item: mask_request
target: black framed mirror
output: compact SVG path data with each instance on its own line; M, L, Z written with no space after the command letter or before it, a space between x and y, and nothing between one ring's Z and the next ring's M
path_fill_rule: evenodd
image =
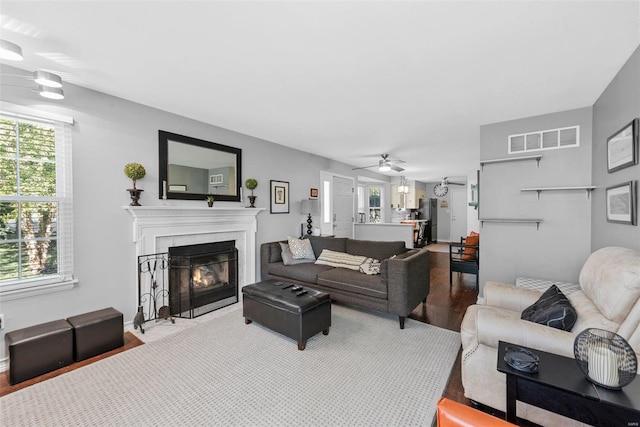
M159 197L170 199L204 200L206 196L211 195L218 201L240 201L241 173L241 149L159 130Z

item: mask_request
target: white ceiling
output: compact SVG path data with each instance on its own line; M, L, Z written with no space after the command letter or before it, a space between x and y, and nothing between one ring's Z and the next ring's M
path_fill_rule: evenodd
M16 66L30 71L41 68L60 74L65 81L287 146L359 166L376 164L382 152L406 161L404 174L410 179L435 182L443 176L462 177L479 165L479 125L592 105L640 42L640 1L356 1L224 1L1 1L1 37L21 45L26 59Z

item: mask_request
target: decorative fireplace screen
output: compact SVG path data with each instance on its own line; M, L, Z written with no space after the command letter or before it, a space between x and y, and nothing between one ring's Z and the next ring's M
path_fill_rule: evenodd
M193 318L225 306L238 302L238 252L235 246L235 241L220 242L174 247L169 248L169 290L170 310L171 316Z

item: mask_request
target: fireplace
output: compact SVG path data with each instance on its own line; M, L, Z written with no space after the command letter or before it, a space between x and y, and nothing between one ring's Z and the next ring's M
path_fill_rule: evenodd
M169 247L169 301L170 311L173 316L180 317L193 318L234 303L238 302L238 251L235 246L235 241L223 241L218 242Z

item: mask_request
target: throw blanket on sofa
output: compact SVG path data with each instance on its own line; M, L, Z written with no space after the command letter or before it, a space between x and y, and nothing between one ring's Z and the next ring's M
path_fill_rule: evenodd
M361 272L370 275L380 274L380 262L377 260L363 256L353 255L342 252L333 251L324 248L322 252L315 262L316 264L327 265L334 267L339 267Z

